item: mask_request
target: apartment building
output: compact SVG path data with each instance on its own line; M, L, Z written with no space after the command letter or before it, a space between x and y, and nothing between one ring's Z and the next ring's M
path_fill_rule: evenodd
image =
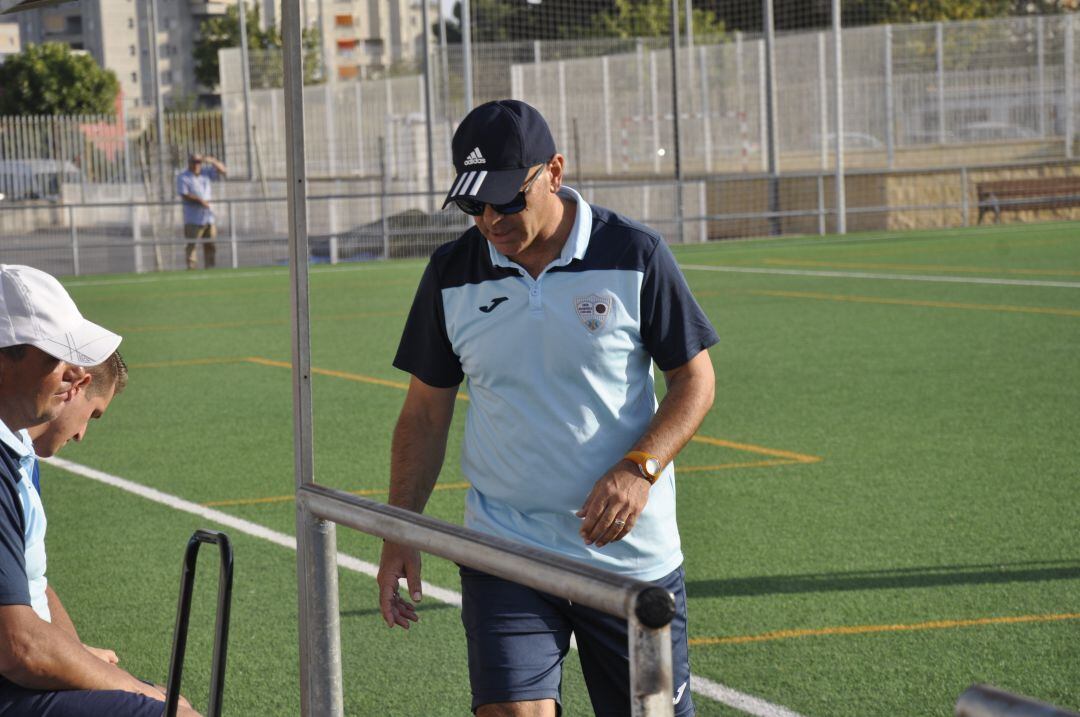
M152 69L150 22L150 0L83 0L77 3L70 3L23 12L18 17L22 45L49 42L60 42L91 54L98 63L117 74L126 107L154 106L154 79ZM200 22L208 17L224 14L229 0L156 0L157 23L158 69L162 94L166 104L180 96L197 94L200 90L195 80L191 38L196 38Z
M17 22L14 18L8 19L4 17L0 16L0 61L1 63L6 55L17 54L21 48L19 29Z

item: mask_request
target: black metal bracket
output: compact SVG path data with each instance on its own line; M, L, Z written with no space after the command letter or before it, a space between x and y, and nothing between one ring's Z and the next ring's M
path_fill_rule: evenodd
M206 713L207 717L220 717L224 683L233 578L233 551L228 537L225 533L200 529L195 532L188 542L182 567L180 592L166 692L165 717L175 717L177 712L186 646L198 550L202 543L218 544L220 553L220 566L214 648L210 684L209 704Z

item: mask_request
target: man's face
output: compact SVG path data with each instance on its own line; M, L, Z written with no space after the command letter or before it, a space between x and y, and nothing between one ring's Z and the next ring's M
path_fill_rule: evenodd
M89 420L101 418L107 409L114 395L113 387L101 393L92 394L84 388L77 392L75 396L64 405L58 416L50 421L39 435L33 437L34 452L40 457L47 458L53 456L70 440L81 441L87 432Z
M482 234L500 254L512 259L521 255L529 249L543 228L549 224L551 219L551 205L546 200L550 198L550 173L547 166L540 165L528 173L526 183L534 177L536 172L542 172L526 193L526 207L521 212L513 214L500 214L489 205L485 205L484 213L472 218Z
M86 377L85 369L65 363L32 346L28 346L21 360L12 360L5 356L0 356L0 402L3 406L3 418L9 429L14 431L50 421L58 415L72 392Z
M202 161L189 161L189 168L193 174L197 175L201 175Z

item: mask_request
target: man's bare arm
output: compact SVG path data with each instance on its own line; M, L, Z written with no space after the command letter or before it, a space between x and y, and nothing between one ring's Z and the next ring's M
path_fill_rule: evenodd
M664 373L667 391L648 427L632 449L656 455L664 466L674 459L698 429L712 405L715 397L715 378L713 366L707 350L702 350L687 363ZM648 500L650 484L642 479L636 466L625 460L621 460L598 480L577 515L583 519L580 533L586 544L594 543L599 547L620 540L630 532Z
M52 624L66 632L76 640L81 642L72 620L51 585L46 587L46 593Z
M161 692L135 678L125 671L94 656L75 638L66 631L39 618L29 605L2 605L0 609L0 674L15 684L31 689L54 690L86 689L93 690L121 690L146 695L162 701L165 697Z
M394 432L391 454L390 504L418 513L422 512L433 490L444 460L447 439L458 388L441 388L430 386L413 377ZM398 625L406 629L418 619L414 605L398 595L399 580L405 578L412 601L418 601L422 598L420 556L418 550L390 542L384 542L378 576L380 610L389 627Z

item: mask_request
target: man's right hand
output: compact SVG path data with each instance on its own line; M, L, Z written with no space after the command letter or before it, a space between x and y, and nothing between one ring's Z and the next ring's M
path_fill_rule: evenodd
M395 624L408 630L411 622L417 622L419 618L414 605L399 595L399 580L404 578L413 602L418 602L422 599L421 578L421 559L419 551L404 545L384 541L377 578L380 608L383 618L391 629Z

